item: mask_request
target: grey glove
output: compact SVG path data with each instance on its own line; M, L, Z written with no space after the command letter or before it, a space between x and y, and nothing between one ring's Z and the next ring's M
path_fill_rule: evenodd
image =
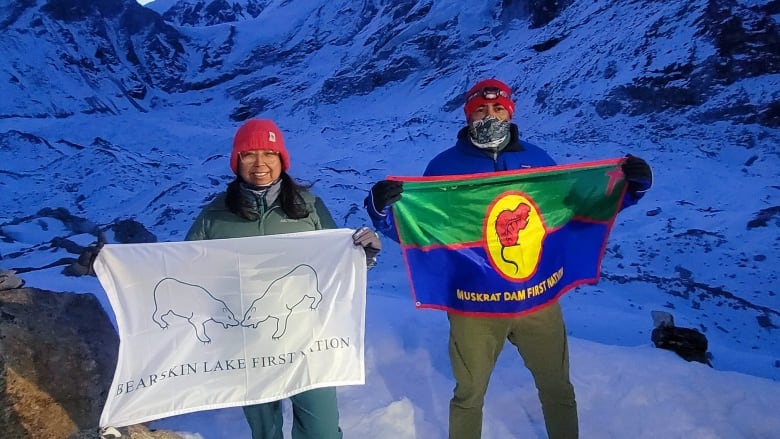
M364 226L357 230L352 236L354 245L363 247L365 252L367 261L367 266L370 268L376 265L376 256L381 250L382 245L378 234L371 229Z

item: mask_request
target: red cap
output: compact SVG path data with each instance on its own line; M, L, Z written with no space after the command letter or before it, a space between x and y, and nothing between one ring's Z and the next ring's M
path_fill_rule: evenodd
M465 96L466 100L464 110L467 119L472 114L477 107L489 103L498 103L505 107L508 111L511 119L515 109L515 105L511 97L511 89L503 82L496 79L487 79L479 82L468 91ZM498 89L498 93L495 98L490 99L485 96L490 94L491 89Z
M289 155L284 145L284 140L281 132L277 125L272 121L267 119L250 119L243 124L236 132L233 143L233 148L230 160L230 166L234 174L238 175L238 155L242 152L257 150L274 151L280 155L283 170L288 170L290 163Z

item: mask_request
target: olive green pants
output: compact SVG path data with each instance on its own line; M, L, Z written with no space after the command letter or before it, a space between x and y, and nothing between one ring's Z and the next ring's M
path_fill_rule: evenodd
M337 405L336 388L330 387L306 391L291 397L293 416L292 439L342 439L342 432L339 426L339 415ZM283 415L280 400L274 402L245 406L243 410L252 432L252 439L283 439Z
M511 318L483 318L449 314L450 328L449 355L456 384L450 404L449 439L480 439L482 431L483 408L484 398L493 369L506 340L510 341L517 349L534 378L541 404L549 439L578 439L578 421L574 390L569 378L569 364L567 340L560 304L556 303L526 316Z

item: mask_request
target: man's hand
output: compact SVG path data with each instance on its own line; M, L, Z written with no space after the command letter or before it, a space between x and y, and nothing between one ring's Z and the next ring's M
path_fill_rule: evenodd
M635 195L646 192L652 185L653 179L652 170L644 159L628 154L622 165L622 169L628 186L628 191Z
M403 183L399 181L383 180L376 183L371 189L368 196L365 200L365 206L368 211L369 215L376 218L385 216L387 212L383 212L386 207L400 200L402 196L403 188Z

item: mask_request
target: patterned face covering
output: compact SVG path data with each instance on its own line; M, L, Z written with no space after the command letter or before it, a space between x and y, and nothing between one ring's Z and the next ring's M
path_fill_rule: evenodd
M509 139L511 122L507 121L502 121L493 116L489 116L483 119L477 120L470 123L469 128L469 133L472 143L480 149L489 149L498 150L507 144Z

